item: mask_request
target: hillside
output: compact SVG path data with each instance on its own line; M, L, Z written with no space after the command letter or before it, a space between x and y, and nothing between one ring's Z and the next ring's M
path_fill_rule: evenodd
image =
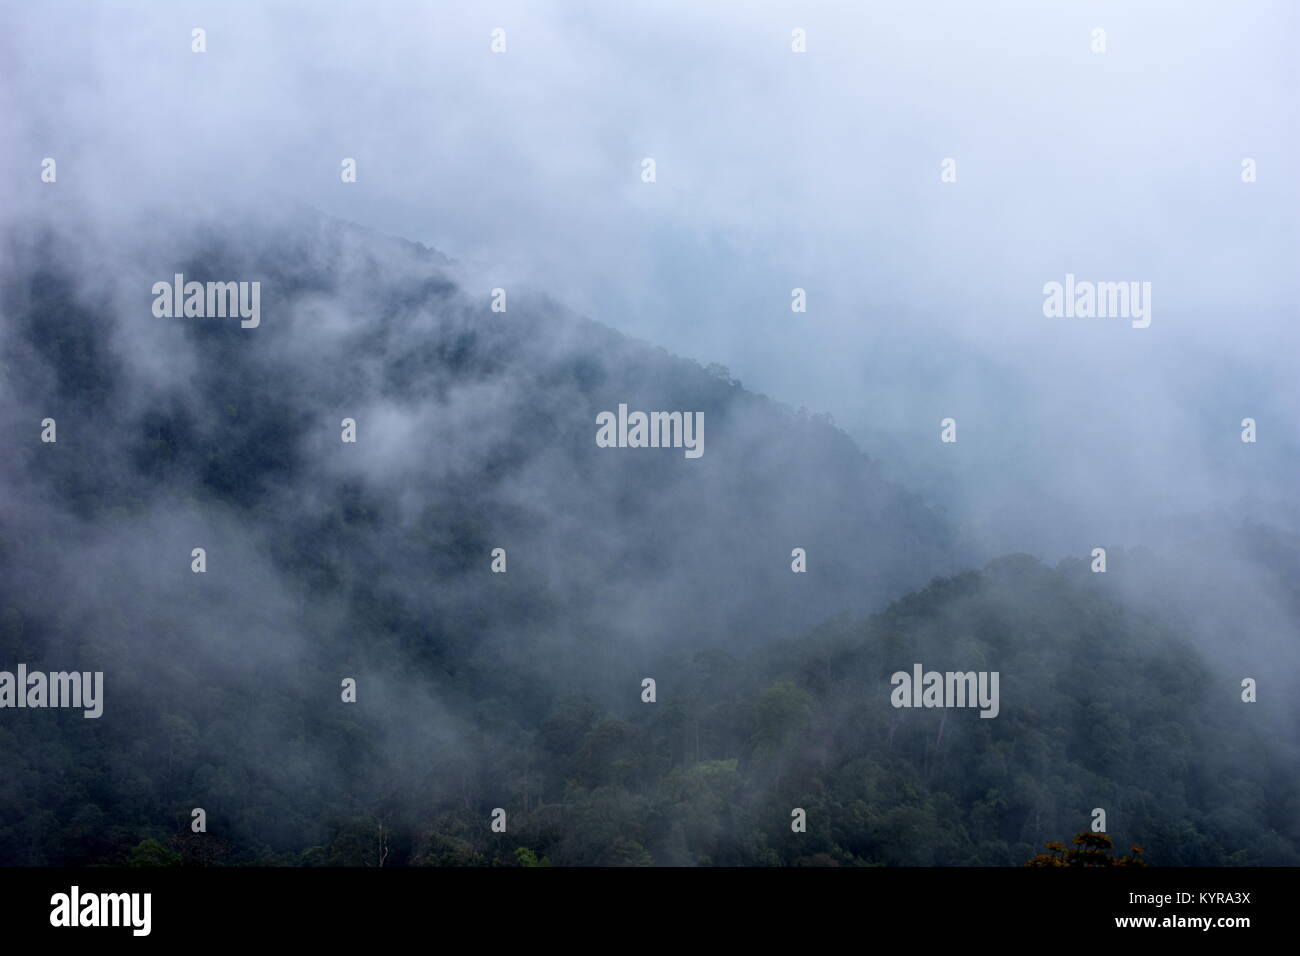
M18 743L2 749L9 808L26 808L0 859L25 863L90 858L125 834L163 825L196 778L211 805L238 791L250 841L301 840L315 800L344 803L354 766L374 759L408 791L441 751L478 750L478 736L525 732L571 692L615 706L629 692L616 676L673 648L718 647L738 653L841 612L866 613L957 561L945 523L908 492L883 480L873 462L830 423L748 392L719 368L705 369L513 289L506 312L491 311L489 289L461 289L452 263L429 249L299 210L278 220L104 226L80 220L75 209L7 237L3 262L3 424L12 452L0 466L7 504L0 527L1 666L105 672L106 714L99 722L31 712L0 727ZM597 448L596 415L619 407L704 413L704 453L695 459L674 448ZM188 282L260 282L259 319L159 315L152 287L179 274ZM338 701L341 678L355 677L372 719L354 722ZM102 823L81 844L73 817L83 811ZM808 552L809 573L790 573L794 547ZM491 572L495 548L507 552L507 573ZM343 419L356 421L357 442L341 442ZM193 548L205 549L205 573L191 571ZM46 419L56 422L56 442L40 441ZM113 755L103 780L86 770ZM96 791L81 800L75 777Z

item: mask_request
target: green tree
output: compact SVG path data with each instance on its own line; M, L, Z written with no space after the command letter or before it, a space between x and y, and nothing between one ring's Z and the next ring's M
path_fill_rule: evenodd
M127 865L134 867L157 867L180 866L182 861L181 854L170 850L157 840L150 838L143 841L132 850Z

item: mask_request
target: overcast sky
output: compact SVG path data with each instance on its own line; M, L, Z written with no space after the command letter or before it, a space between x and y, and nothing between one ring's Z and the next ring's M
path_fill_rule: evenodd
M833 416L901 481L920 489L996 548L1022 547L1050 558L1129 538L1144 518L1233 508L1258 495L1260 516L1283 521L1300 461L1297 390L1297 65L1300 18L1295 2L676 2L383 3L3 3L0 42L0 199L9 213L39 211L41 158L58 159L58 188L106 219L158 205L285 207L295 202L434 246L457 260L468 288L544 291L578 312L703 363L722 362L751 389ZM1045 318L1042 286L1071 272L1082 280L1151 282L1152 325L1136 330L1124 319ZM957 419L957 445L939 443L940 418ZM1258 419L1259 444L1240 442L1240 421ZM358 183L340 182L342 158L358 160ZM790 312L792 288L807 289L808 312ZM191 52L192 28L206 30L206 53ZM657 161L657 182L641 182L643 158ZM941 161L955 158L957 182L941 182ZM1257 182L1242 183L1242 159L1256 160ZM791 51L793 29L806 30L807 53ZM506 53L490 51L493 29L505 30ZM1105 53L1093 52L1095 28L1105 30Z

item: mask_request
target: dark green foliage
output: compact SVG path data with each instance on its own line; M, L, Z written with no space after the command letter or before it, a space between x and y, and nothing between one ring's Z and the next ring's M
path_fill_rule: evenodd
M1219 706L1215 681L1179 637L1129 614L1091 589L1091 581L1030 562L1003 563L934 584L865 623L835 622L802 639L767 645L740 659L715 651L678 653L655 664L659 701L640 704L632 674L621 673L635 702L610 713L586 696L551 699L550 688L525 680L479 681L492 720L448 750L424 750L416 760L379 744L377 714L313 701L315 675L251 705L240 687L216 688L181 665L168 674L178 686L85 733L79 715L51 715L56 724L11 721L1 730L7 769L0 787L0 857L11 863L379 865L574 865L1019 865L1054 832L1080 827L1096 804L1106 807L1113 827L1157 865L1294 864L1300 862L1292 780L1272 770L1294 761L1293 742L1269 739L1248 708ZM889 674L917 660L933 666L1000 670L1002 714L988 721L972 710L896 710L889 705ZM58 627L54 621L17 620L11 608L5 637ZM207 807L211 834L188 834L190 806ZM508 811L508 833L490 832L490 811L499 805ZM807 833L790 832L794 807L807 811ZM459 678L434 671L429 681L453 687ZM302 753L302 776L290 771Z

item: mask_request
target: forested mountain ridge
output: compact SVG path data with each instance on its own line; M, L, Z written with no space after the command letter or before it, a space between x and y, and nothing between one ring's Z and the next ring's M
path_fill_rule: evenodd
M1175 611L1125 597L1123 561L1107 576L1017 556L947 578L967 561L944 519L880 474L842 431L746 391L729 378L512 291L506 313L491 312L489 288L466 291L439 254L317 216L276 223L121 231L144 239L114 242L90 225L7 240L3 269L4 511L0 531L0 666L105 671L104 713L5 710L0 721L0 863L554 864L1013 864L1085 827L1091 808L1105 805L1118 838L1145 845L1152 864L1297 862L1294 738L1278 737L1275 705L1241 706L1236 682L1205 665ZM892 708L889 675L919 662L939 670L998 670L1003 679L1000 716ZM596 414L618 407L704 412L706 450L597 448ZM261 321L153 315L151 285L180 273L189 281L260 281ZM808 833L791 833L791 809L807 810ZM790 572L794 547L807 549L808 573ZM206 809L208 833L189 831L194 807ZM496 807L510 816L506 834L488 829ZM57 422L57 443L39 441L45 418ZM339 440L343 419L356 421L357 443ZM493 548L507 552L507 573L492 573ZM342 679L356 680L356 703L340 700ZM657 681L655 703L640 700L644 677ZM192 571L192 549L204 548L207 569Z
M497 687L432 740L418 707L399 730L387 708L363 697L347 712L310 691L330 684L325 668L313 667L295 684L276 680L276 693L210 682L174 667L171 685L89 737L64 714L57 739L36 722L12 723L0 733L11 762L1 803L9 809L0 843L12 863L95 862L170 864L379 865L569 865L1018 865L1047 843L1086 828L1094 807L1103 807L1116 840L1142 845L1152 865L1294 865L1300 861L1300 807L1294 787L1295 742L1270 732L1271 710L1241 706L1233 683L1213 675L1185 639L1160 622L1127 610L1086 571L1051 568L1017 556L934 583L868 620L836 619L800 639L773 642L740 657L716 648L676 652L652 663L659 700L645 705L634 698L640 671L616 666L611 677L628 688L626 705L611 711L591 698L525 682ZM891 707L889 674L916 661L940 669L997 667L1003 676L999 718L985 721L973 710L910 710ZM199 837L187 829L191 806L207 808L212 831ZM508 832L492 833L487 822L497 806L508 811ZM795 807L807 814L807 833L790 831ZM9 614L8 635L25 628Z
M503 314L489 310L489 291L458 288L443 257L415 244L373 236L357 227L314 216L247 237L246 229L199 230L192 249L163 240L127 250L87 276L75 245L52 236L12 249L4 297L11 433L20 437L48 416L60 422L58 447L19 442L20 479L54 490L56 505L84 519L177 496L248 522L294 579L339 593L407 584L404 572L470 589L502 587L482 574L494 546L510 554L510 601L545 592L545 602L577 588L576 602L617 611L643 601L663 619L633 628L628 641L694 640L727 629L740 645L806 627L830 610L867 610L959 563L947 525L919 500L887 481L846 435L825 422L746 391L716 366L707 370L521 293ZM672 449L598 449L595 416L622 403L632 409L704 412L704 455L692 461ZM251 330L230 319L154 317L149 285L177 273L192 281L261 280L262 320ZM811 554L814 573L794 579L789 566L795 546ZM339 442L342 418L357 421L356 446Z

